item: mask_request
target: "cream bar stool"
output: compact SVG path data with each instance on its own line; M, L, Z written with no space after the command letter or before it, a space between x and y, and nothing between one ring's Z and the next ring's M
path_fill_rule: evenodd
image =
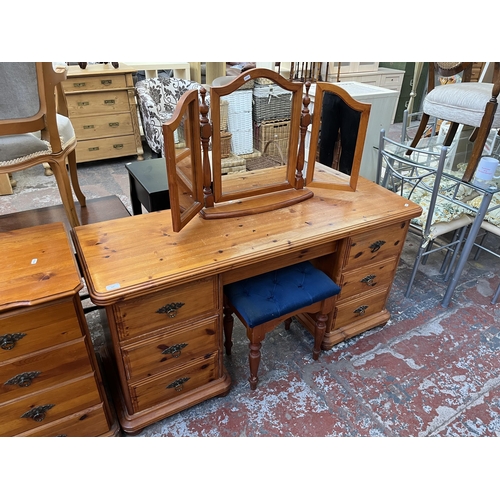
M301 313L316 313L316 321L314 337L313 360L318 359L325 332L327 316L333 309L336 297L341 288L325 274L308 262L302 262L297 264L229 284L224 286L224 326L226 354L230 356L232 344L233 312L237 315L246 328L249 341L250 388L255 391L258 381L258 369L261 357L261 345L267 333L284 320L287 331L291 322L291 316Z

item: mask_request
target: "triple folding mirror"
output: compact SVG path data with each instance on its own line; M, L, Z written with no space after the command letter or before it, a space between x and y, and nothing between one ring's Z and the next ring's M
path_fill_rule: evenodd
M319 82L311 87L300 82L291 82L269 69L258 68L243 73L227 85L211 87L209 100L205 89L189 91L182 96L172 117L163 126L171 211L174 231L180 231L198 212L205 219L216 219L261 213L292 205L306 200L314 195L310 187L355 191L357 182L368 121L370 105L357 102L343 89L333 84Z

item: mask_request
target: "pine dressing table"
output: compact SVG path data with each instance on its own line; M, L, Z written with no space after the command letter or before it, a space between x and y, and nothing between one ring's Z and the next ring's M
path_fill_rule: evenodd
M301 113L302 85L288 82L269 70L257 69L239 77L228 86L211 89L212 125L207 127L208 106L199 103L197 91L188 92L179 102L180 109L163 128L170 193L171 209L77 227L71 232L92 301L103 308L109 328L110 362L114 376L113 391L120 424L125 432L133 433L150 424L209 398L226 393L230 388L230 379L223 365L223 285L308 259L342 287L334 311L330 312L322 349L329 349L337 343L386 322L391 317L385 306L411 219L421 214L421 207L358 175L370 106L357 103L342 90L339 95L360 112L359 139L350 176L316 162L314 144L308 153L303 149L305 130L311 122L308 116L307 99ZM222 98L238 90L248 78L274 79L274 83L291 92L290 142L284 145L288 150L287 163L260 170L221 175L221 125L219 113ZM319 114L312 119L311 142L318 141ZM207 168L209 129L215 131L212 136L212 170ZM313 331L313 322L307 314L298 317L308 330ZM315 108L321 109L321 93L317 90ZM304 179L301 171L304 163L309 165ZM332 83L324 91L337 92Z

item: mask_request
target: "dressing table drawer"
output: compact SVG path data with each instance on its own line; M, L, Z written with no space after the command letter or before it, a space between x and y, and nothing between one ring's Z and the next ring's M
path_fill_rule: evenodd
M156 404L165 402L179 396L183 396L190 391L197 389L215 380L219 377L218 358L218 353L216 352L208 356L203 357L184 365L180 368L176 370L172 370L154 377L149 378L130 386L131 395L135 411L139 411L147 409Z
M34 351L58 345L68 341L77 339L81 337L80 325L76 316L74 305L70 300L62 303L38 307L29 308L20 312L0 316L0 363L21 356L28 354Z
M24 397L37 391L48 389L55 385L65 383L75 378L92 373L84 340L83 337L75 341L51 350L43 350L24 357L18 358L7 364L0 365L0 404L18 397Z
M128 379L137 379L141 377L150 377L158 373L203 356L211 354L218 349L218 339L219 317L215 316L207 320L198 322L180 330L163 332L152 337L148 335L143 340L122 348L122 354Z
M381 261L398 255L405 240L408 228L408 222L399 223L383 228L371 231L355 236L350 239L348 255L344 270L348 270L372 263Z
M211 314L215 314L218 309L218 289L216 284L217 280L213 277L209 277L152 293L146 294L138 298L119 303L114 306L117 330L121 341L149 332L175 326L180 322Z
M0 436L12 436L37 428L43 424L52 422L80 410L99 404L101 401L93 373L85 377L78 379L73 382L44 391L40 391L24 398L17 399L12 402L0 406Z
M133 134L133 127L130 113L117 113L106 115L95 115L80 117L74 117L71 121L74 128L75 132L80 140Z
M396 259L393 258L371 265L343 273L340 280L339 284L341 291L338 297L339 301L348 299L359 294L373 292L377 291L381 288L386 288L391 285L396 266Z
M80 412L75 413L66 417L62 418L51 424L41 426L19 435L20 436L43 437L92 437L106 434L109 430L104 409L102 403L98 405Z
M335 329L341 328L354 322L380 312L384 309L388 292L388 288L383 288L377 292L369 294L361 294L350 300L344 302L338 303L335 309Z

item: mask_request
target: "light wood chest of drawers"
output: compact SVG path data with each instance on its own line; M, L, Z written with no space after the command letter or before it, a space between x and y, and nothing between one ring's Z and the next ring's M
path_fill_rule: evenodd
M57 223L0 234L2 249L0 264L3 271L0 286L0 436L102 436L115 434L118 428L112 419L78 293L82 284L63 224Z
M143 151L140 133L132 74L136 70L122 64L116 69L109 64L94 64L82 69L77 66L69 66L66 79L61 85L64 92L68 115L74 127L78 142L76 152L77 163L133 155L138 155L138 159L142 159Z

